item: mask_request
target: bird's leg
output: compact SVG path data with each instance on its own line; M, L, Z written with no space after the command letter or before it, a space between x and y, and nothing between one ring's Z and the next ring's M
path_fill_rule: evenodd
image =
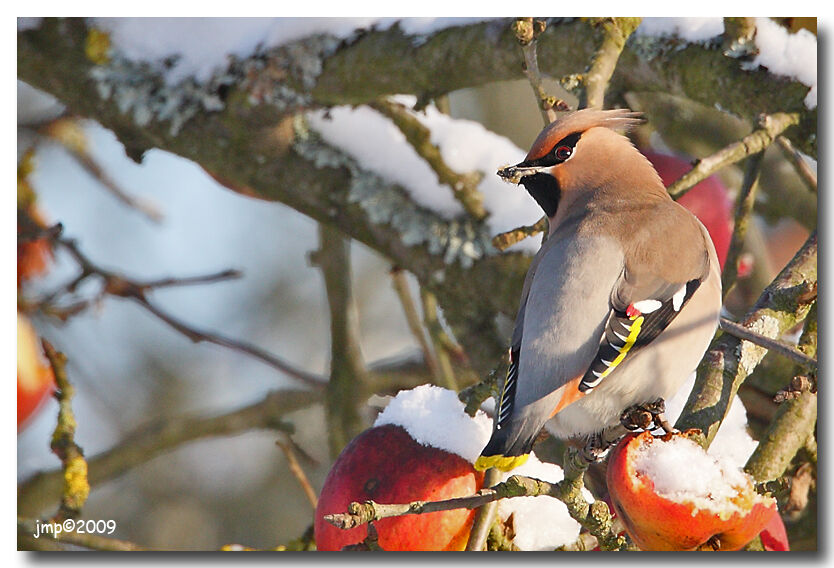
M605 457L610 448L617 444L624 434L621 426L617 425L591 435L581 451L582 458L589 463L601 462Z
M653 430L659 427L663 429L666 434L676 433L677 431L666 419L664 415L665 411L665 402L663 398L659 398L652 402L638 405L634 405L628 408L621 414L620 421L623 426L630 431L638 431Z

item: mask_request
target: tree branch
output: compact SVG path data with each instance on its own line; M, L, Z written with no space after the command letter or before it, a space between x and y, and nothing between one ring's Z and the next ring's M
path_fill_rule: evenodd
M594 55L591 67L584 76L584 89L580 101L580 108L603 108L606 88L617 66L618 60L628 38L638 27L643 18L596 18L592 20L592 25L602 30L603 38L602 43Z
M816 371L817 367L817 362L815 358L811 357L782 341L761 335L725 318L721 318L719 322L719 328L737 338L742 339L763 347L770 351L775 352L812 371Z
M751 218L756 197L757 183L764 155L763 151L752 156L748 159L741 187L739 191L734 218L734 228L722 275L722 293L725 300L736 283L738 272L738 264Z
M710 444L726 414L730 404L742 383L766 354L767 349L750 342L724 334L713 342L698 368L695 385L675 426L681 430L693 428L699 429L704 433L706 444ZM773 339L778 338L805 318L817 297L817 236L815 231L793 258L770 285L766 288L750 311L740 322L742 326L759 334Z
M140 464L191 441L209 437L232 435L254 429L273 429L286 430L289 426L281 420L283 416L322 400L322 393L312 391L275 391L256 403L225 414L206 417L184 416L157 422L144 427L122 440L118 445L87 460L89 485L94 487L119 476ZM18 485L18 513L24 515L35 516L58 499L61 493L62 473L60 469L36 474Z
M57 523L67 519L74 519L81 513L81 509L86 501L90 491L90 485L88 481L88 465L82 450L75 442L76 421L71 403L75 391L68 379L66 372L66 355L57 351L47 340L41 339L44 352L51 366L57 390L56 394L59 404L57 423L51 440L50 449L60 459L63 482L60 507L53 518Z
M438 147L431 143L431 132L402 105L383 99L369 103L370 107L388 118L395 124L418 155L423 158L436 174L439 182L448 186L455 197L472 218L480 221L486 218L488 214L483 205L483 196L477 188L484 176L479 172L475 171L462 174L456 172L446 164Z
M367 393L367 374L361 352L358 327L352 290L350 260L350 242L336 229L327 225L319 224L320 248L311 255L311 262L320 267L323 275L329 308L331 345L330 375L326 390L326 407L331 455L335 458L346 444L364 429L360 408Z
M791 142L783 136L775 138L778 145L788 160L793 165L799 176L809 189L817 194L817 176L800 153L796 150Z
M698 183L724 167L765 150L780 135L790 126L798 124L800 119L799 114L778 113L773 115L759 118L760 128L756 130L739 141L731 144L706 158L700 159L692 169L670 185L666 190L676 199L683 195Z
M217 334L192 327L163 310L148 299L147 293L158 288L209 283L237 277L241 274L234 270L225 270L215 274L181 278L166 278L153 281L137 281L99 266L82 253L75 240L60 237L57 232L53 242L67 250L80 266L82 273L65 286L36 304L40 304L44 313L50 313L51 305L57 296L64 292L72 293L81 282L92 276L99 276L104 282L101 291L95 300L83 301L77 305L71 307L69 314L75 314L105 295L109 295L134 301L146 310L168 325L194 342L208 342L240 352L253 357L295 379L315 388L322 388L325 382L321 377L296 368L278 357L254 345Z

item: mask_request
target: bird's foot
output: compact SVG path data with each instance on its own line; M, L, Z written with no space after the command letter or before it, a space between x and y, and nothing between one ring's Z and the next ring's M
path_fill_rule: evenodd
M581 451L582 458L589 463L594 463L602 461L605 457L610 449L617 443L618 439L609 440L605 438L602 432L591 434Z
M665 402L663 398L659 398L653 402L638 405L634 405L628 408L621 414L620 419L621 424L627 429L631 431L640 431L653 430L661 427L667 435L678 432L666 419L664 415L665 411Z

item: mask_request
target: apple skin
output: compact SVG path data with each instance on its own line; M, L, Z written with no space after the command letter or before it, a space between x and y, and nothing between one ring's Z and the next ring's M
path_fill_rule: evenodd
M653 437L649 431L638 434L628 434L611 453L608 464L607 475L608 488L615 511L621 519L633 541L643 550L662 551L711 550L710 542L717 538L717 549L722 551L739 550L756 537L778 512L774 500L761 497L754 492L752 486L741 492L733 500L742 510L723 515L704 509L697 509L691 502L675 502L656 493L652 481L644 476L638 475L633 466L633 457L637 448L643 444L664 443L661 439Z
M789 541L784 523L780 515L774 515L764 528L760 534L763 546L766 551L790 551Z
M472 465L460 456L435 448L422 445L413 440L401 426L383 425L366 430L347 445L340 454L324 482L315 515L315 538L318 551L334 551L362 541L367 537L367 524L344 531L324 521L323 515L346 512L350 502L372 501L382 504L407 503L417 500L440 500L469 495L481 488L484 474L475 471ZM426 551L461 550L465 547L474 517L474 511L462 509L389 518L373 522L379 537L378 543L383 550L412 551Z
M729 197L726 188L717 176L711 176L697 184L677 201L695 215L704 225L712 238L722 270L727 256L733 230L733 202ZM642 153L646 156L656 169L664 184L668 186L690 170L692 166L689 162L676 156L654 152L649 150L641 149Z
M42 405L44 401L55 388L52 370L43 356L38 336L28 319L18 312L17 328L18 338L17 348L18 352L17 367L17 417L18 433L24 428L31 418Z

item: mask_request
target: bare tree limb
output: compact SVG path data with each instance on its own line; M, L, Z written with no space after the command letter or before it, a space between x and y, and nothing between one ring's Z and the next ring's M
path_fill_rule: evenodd
M591 24L602 30L603 38L601 45L595 53L590 68L584 76L584 90L580 99L580 108L603 108L606 88L617 66L617 62L629 36L635 31L643 18L594 18Z
M314 510L317 508L317 496L297 458L293 449L293 444L288 434L286 441L280 439L276 440L276 444L283 452L287 461L288 467L293 475L298 481L304 493Z
M546 28L546 21L527 17L516 19L512 25L517 40L521 47L523 58L523 71L530 84L536 99L537 107L541 114L545 126L556 120L556 110L564 111L569 109L567 102L547 94L542 84L542 76L538 65L537 46L537 38Z
M49 361L57 388L56 397L59 403L57 422L50 445L52 452L60 459L63 481L60 506L53 519L58 523L66 519L73 519L80 515L81 510L89 495L90 489L88 478L88 465L82 450L75 442L76 421L71 402L75 391L68 379L66 371L66 356L57 350L46 340L42 338L42 345L46 356Z
M350 243L338 229L319 223L320 248L310 256L311 262L320 268L323 276L329 309L331 351L329 380L326 389L325 405L327 416L329 445L331 456L335 458L346 444L364 429L360 408L367 394L368 378L360 347L358 324L352 289L350 253Z
M87 460L89 485L93 488L119 476L140 464L191 441L209 437L232 435L255 429L272 429L285 430L290 427L281 419L286 415L322 400L322 393L315 391L274 391L257 403L220 415L204 417L183 416L157 422L144 427L122 440L118 445ZM34 516L60 499L63 474L60 469L36 474L18 485L18 512L23 515Z
M750 157L747 162L744 177L737 198L733 233L722 273L722 292L724 300L734 286L737 278L739 258L745 242L748 226L751 222L751 217L756 198L757 182L764 155L763 151Z
M719 327L726 332L736 337L766 348L770 351L775 352L811 370L816 370L817 366L817 362L815 358L809 356L782 341L761 335L725 318L721 318L719 322Z
M225 270L216 274L181 278L166 278L158 280L141 282L101 267L88 258L80 249L75 240L56 236L52 241L67 250L80 266L81 273L61 289L41 300L40 304L45 305L44 313L50 313L50 306L57 296L65 291L73 292L81 282L92 276L97 276L103 279L104 283L97 298L72 307L70 313L77 313L92 302L100 300L105 294L134 301L162 321L194 342L208 342L240 352L253 357L291 377L315 388L323 388L325 382L323 378L296 368L280 358L254 345L193 327L171 315L148 299L147 293L158 288L209 283L236 277L241 273L234 270Z
M759 119L760 128L739 141L732 144L705 158L699 160L693 169L671 184L667 189L670 194L677 199L688 191L698 183L722 168L765 150L783 132L790 126L798 124L800 118L798 114L778 113Z
M695 428L704 432L706 444L710 444L718 430L740 385L752 372L767 352L765 348L729 335L724 334L713 342L698 368L695 385L675 426L681 430ZM768 338L778 338L806 317L817 296L817 236L815 231L795 256L764 291L749 312L740 322L742 326Z
M817 176L800 153L796 150L790 140L782 136L776 138L777 144L794 167L799 176L809 189L815 193L817 192Z

